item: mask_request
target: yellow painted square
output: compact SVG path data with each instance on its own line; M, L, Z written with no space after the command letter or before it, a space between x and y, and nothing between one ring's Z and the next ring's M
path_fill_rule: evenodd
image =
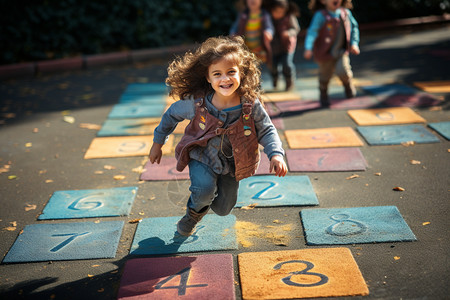
M424 123L427 121L419 115L410 108L406 107L393 107L389 108L367 109L349 110L348 112L349 116L359 125L363 126L376 125L394 125L401 124L420 123Z
M242 253L238 255L239 269L243 299L290 299L297 298L330 297L368 295L369 291L364 279L349 249L345 248L321 248L319 249L309 249L285 251Z
M90 146L85 154L84 159L101 158L121 157L144 156L148 156L153 140L153 135L148 135L144 136L134 136L112 137L100 137L93 139ZM174 137L171 135L163 148L163 154L170 154L173 148Z
M363 146L364 145L362 141L351 127L334 127L332 128L306 129L286 130L285 133L286 138L291 149L301 149L322 148L345 147Z
M414 82L414 85L423 90L426 92L433 93L450 93L450 81L430 81L426 82Z
M301 100L301 96L299 92L291 91L289 92L269 92L262 95L262 98L264 102L271 102L290 101Z

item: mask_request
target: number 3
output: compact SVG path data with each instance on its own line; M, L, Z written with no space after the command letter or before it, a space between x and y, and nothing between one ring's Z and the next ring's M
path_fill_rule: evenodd
M274 270L279 270L284 264L297 263L305 264L306 266L307 267L300 271L289 272L290 275L281 279L286 284L291 286L302 287L308 287L319 286L327 283L328 282L328 278L326 275L308 271L314 268L314 264L310 262L302 260L291 260L293 261L289 261L283 262L278 264L273 267ZM320 278L320 281L319 281L315 283L306 284L295 282L290 279L295 275L305 275L316 276Z

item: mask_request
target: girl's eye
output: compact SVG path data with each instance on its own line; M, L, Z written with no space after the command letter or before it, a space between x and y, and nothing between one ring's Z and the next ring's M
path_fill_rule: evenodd
M220 73L213 73L213 76L220 76Z

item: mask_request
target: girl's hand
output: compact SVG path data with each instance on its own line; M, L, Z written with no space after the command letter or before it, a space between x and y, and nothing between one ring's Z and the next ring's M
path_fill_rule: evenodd
M152 164L155 162L160 165L160 161L162 156L162 151L161 149L163 145L162 144L154 143L153 144L150 151L149 158L149 159Z
M271 174L273 170L274 171L276 176L280 177L284 177L287 173L288 169L287 170L287 166L283 159L283 157L279 155L275 155L271 158L270 163L270 172Z
M355 55L359 55L360 54L360 50L358 46L356 45L352 45L350 49L350 53Z
M304 58L308 60L312 58L313 54L314 53L310 50L305 50L304 53Z

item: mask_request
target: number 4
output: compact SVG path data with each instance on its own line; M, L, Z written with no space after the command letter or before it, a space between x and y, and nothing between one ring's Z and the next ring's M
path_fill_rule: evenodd
M187 288L198 287L203 287L208 286L207 284L187 285L187 284L189 277L191 268L189 267L188 267L184 269L173 275L172 275L161 281L155 286L155 289L159 290L160 289L177 289L178 291L178 295L180 296L185 295L186 291ZM180 282L178 286L168 286L164 287L163 285L165 284L174 278L179 275L180 277Z

